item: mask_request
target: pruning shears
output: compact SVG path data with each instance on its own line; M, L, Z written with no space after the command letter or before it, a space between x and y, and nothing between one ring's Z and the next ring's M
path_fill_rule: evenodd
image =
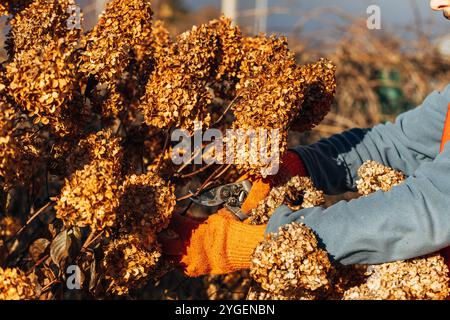
M238 182L224 185L207 190L196 196L191 190L190 192L192 196L190 200L197 204L208 207L214 207L223 205L233 213L238 218L242 221L246 220L249 216L242 212L242 205L246 199L252 187L252 183L248 180Z

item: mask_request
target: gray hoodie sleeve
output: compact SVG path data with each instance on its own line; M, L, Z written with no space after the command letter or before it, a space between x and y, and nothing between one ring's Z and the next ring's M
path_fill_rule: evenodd
M443 92L434 92L426 98L422 105L399 116L395 123L382 124L370 129L354 129L321 141L310 146L301 146L294 149L301 157L316 186L328 194L338 194L355 189L355 182L357 178L357 169L367 160L373 160L399 170L408 176L412 175L421 164L433 161L438 153L448 104L450 100L450 84Z
M293 212L285 206L278 208L270 220L266 232L276 232L279 227L294 221L304 223L315 231L321 244L328 252L333 260L346 264L375 264L411 258L434 252L450 245L450 143L446 145L444 152L438 156L444 122L450 100L450 85L442 93L434 92L424 101L423 105L398 117L394 124L389 123L366 130L353 130L320 142L308 147L300 147L295 149L301 156L316 186L332 194L354 189L357 170L365 160L374 160L402 171L409 176L406 182L387 193L378 192L369 196L348 202L342 201L328 209L314 208Z

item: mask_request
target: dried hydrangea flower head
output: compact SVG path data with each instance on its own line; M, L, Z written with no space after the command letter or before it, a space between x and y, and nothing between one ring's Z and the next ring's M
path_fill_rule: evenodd
M0 16L3 15L15 14L23 10L24 9L34 1L32 0L1 0L0 3Z
M233 26L232 20L222 16L219 19L213 20L209 23L211 28L212 28L217 32L219 39L220 53L216 78L219 81L229 81L232 83L238 82L238 78L237 78L241 62L243 58L242 35L241 31L237 26Z
M364 284L347 290L344 294L344 300L445 300L450 293L449 288L449 271L442 256L438 255L431 255L426 257L409 260L370 266L366 271L367 280Z
M60 195L57 199L56 210L57 217L63 221L66 225L84 227L89 226L93 230L106 230L107 233L116 223L116 211L119 204L120 185L119 178L120 172L117 172L117 166L114 161L107 160L94 160L83 168L74 172L70 178L66 179Z
M302 208L308 208L322 205L325 201L323 192L316 189L313 184L310 178L296 176L291 179L285 184L272 188L267 198L260 202L257 207L250 212L250 216L248 220L249 224L258 224L256 225L266 224L276 209L283 204L289 205L294 210L298 210ZM294 204L300 200L302 204L298 205Z
M41 138L37 135L32 135L28 127L22 127L19 133L18 126L22 122L16 109L12 107L12 99L7 93L8 88L6 80L0 75L0 177L3 181L1 187L6 188L19 184L25 184L32 176L36 169L38 171L40 161L37 161L41 155L41 146L40 148Z
M79 90L74 55L76 44L67 42L65 37L45 45L29 49L16 54L13 61L7 67L7 75L10 82L9 91L16 102L30 117L34 117L34 122L49 126L56 134L63 136L78 131L80 106L74 103L79 94Z
M211 102L212 97L207 87L208 83L215 76L219 54L219 37L214 27L209 24L204 24L199 27L195 26L190 30L178 36L175 44L170 49L170 53L157 68L146 86L146 93L142 100L141 108L147 124L160 128L167 128L174 127L193 130L195 121L203 121L206 126L210 121L210 115L207 111L207 107Z
M328 274L331 268L331 265L326 252L319 248L316 238L312 231L305 226L294 222L288 225L281 227L276 234L270 234L255 250L252 257L252 264L250 274L256 282L260 285L262 289L274 294L279 294L299 297L304 296L308 297L327 290L330 286Z
M299 114L296 119L291 122L291 130L301 132L309 131L321 122L329 112L333 103L336 90L336 66L326 59L320 59L318 62L298 67L298 77L305 80L308 85L305 94L304 92L305 97Z
M303 128L301 115L305 117L304 121L310 123L310 127L319 123L330 110L335 90L335 68L328 60L321 60L314 64L301 67L296 65L294 54L289 50L286 38L273 36L269 37L260 36L252 38L244 38L242 42L244 55L238 75L240 81L237 85L237 100L232 109L236 119L233 125L234 129L253 130L261 128L268 130L278 130L275 141L270 141L274 137L270 137L267 141L256 141L262 145L269 145L273 143L276 147L276 153L283 154L287 146L287 132L292 127ZM267 163L261 160L267 159L275 151L270 148L263 150L265 156L250 153L251 147L247 145L240 149L239 159L245 160L238 164L241 170L261 176L261 168L267 167Z
M0 300L30 300L37 299L36 286L22 271L16 268L10 268L2 269L0 266Z
M68 156L65 162L69 173L71 173L76 170L81 169L87 164L95 160L107 160L114 163L114 172L121 172L121 163L123 158L123 154L121 144L121 139L113 136L111 130L103 130L98 132L90 134L86 138L79 140L76 146L72 147Z
M361 178L355 183L357 184L358 192L363 195L367 195L380 190L385 191L389 191L393 187L402 183L406 178L402 173L393 169L387 167L374 161L368 161L362 165L358 171L358 176Z
M124 182L121 187L120 204L118 210L119 222L122 232L127 233L148 234L157 233L166 228L172 215L176 202L174 187L168 182L152 172L140 175L133 175L126 177Z
M73 17L71 8L76 6L75 0L33 0L28 6L22 5L20 10L16 13L10 21L11 29L7 41L7 49L11 59L17 53L38 47L44 47L50 43L62 38L66 39L67 42L75 42L79 40L81 35L81 28L68 28L68 22ZM82 14L77 19L82 19ZM27 1L22 1L23 5Z
M130 64L133 59L145 59L147 52L151 51L152 40L154 36L152 33L152 18L153 14L149 0L133 0L127 1L115 0L108 3L105 11L100 17L98 23L83 41L83 45L86 49L82 54L82 62L80 68L87 78L91 75L102 84L106 86L107 93L105 102L101 109L105 116L114 116L119 114L123 109L123 97L117 86L118 82L122 79Z
M121 237L109 243L105 250L105 257L103 260L103 267L105 270L105 278L109 283L108 292L118 295L127 295L129 290L138 289L145 286L151 275L151 270L155 268L161 255L159 246L155 243L152 249L146 248L142 244L141 240L138 236L129 234Z

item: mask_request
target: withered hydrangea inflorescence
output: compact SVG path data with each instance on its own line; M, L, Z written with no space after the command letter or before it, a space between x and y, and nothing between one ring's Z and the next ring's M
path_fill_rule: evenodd
M105 249L105 257L103 261L103 266L105 270L105 278L109 284L107 291L113 294L122 295L128 294L129 290L138 289L145 286L152 274L151 272L156 266L161 256L160 249L157 243L153 243L153 248L149 248L144 246L140 237L132 234L129 234L112 241Z
M75 45L60 39L41 47L31 48L16 54L14 60L7 67L7 75L10 81L9 91L16 102L30 117L34 117L34 124L48 125L56 135L64 136L79 130L81 116L79 108L75 103L75 99L79 98L78 94L79 90L74 57Z
M83 45L86 49L82 54L81 72L87 77L92 76L106 87L106 98L102 106L102 113L106 116L115 116L124 110L124 97L118 86L133 60L141 60L150 59L151 47L153 43L152 24L153 11L149 0L135 0L127 1L115 0L108 3L105 12L99 17L99 22L83 40Z
M285 152L287 145L287 133L290 128L296 127L302 130L306 130L319 123L330 110L335 91L335 68L330 61L322 60L314 64L300 67L296 64L294 54L289 50L286 38L273 36L269 37L260 36L252 38L243 38L243 57L238 75L240 80L236 87L238 99L232 108L236 119L233 124L234 129L253 130L261 128L268 130L278 130L277 139L274 143L279 155ZM238 166L243 170L259 175L261 168L268 166L263 160L271 156L271 147L264 150L265 156L262 160L260 154L251 154L250 141L242 147L237 148L238 159L245 159ZM260 144L259 151L263 145L270 146L272 137L266 141L258 137L252 143ZM302 112L311 127L307 128L301 122L303 118L299 117ZM278 157L272 161L279 161Z
M57 217L63 221L66 225L84 227L89 226L93 230L108 230L115 225L117 216L116 213L119 203L120 187L117 166L114 161L104 159L102 160L94 160L81 169L74 172L71 177L67 179L55 206Z
M404 261L369 266L365 274L368 278L364 284L351 288L344 293L343 300L445 300L449 294L449 271L442 256L436 254L425 257Z
M257 207L250 212L249 223L258 225L267 223L275 210L283 204L289 205L294 210L298 210L302 208L308 208L322 205L324 202L324 196L323 192L316 189L313 184L310 178L296 176L284 184L276 187L272 188L267 198L260 202ZM299 202L301 199L301 204L295 204L295 202Z
M11 29L6 43L8 52L12 59L16 53L39 47L44 47L51 43L64 38L67 43L77 42L80 38L81 34L80 28L68 28L68 22L72 16L70 6L76 6L75 0L32 0L30 4L17 12L10 21ZM23 5L28 1L21 1ZM79 19L83 18L80 15Z
M402 173L391 168L385 166L374 161L368 161L362 165L358 171L358 176L361 178L355 183L357 184L358 192L363 195L367 195L380 190L385 191L389 191L393 187L402 183L406 178Z
M207 111L207 107L211 102L211 94L207 86L214 76L219 56L220 43L218 34L210 24L203 24L178 36L175 44L170 49L170 53L162 63L158 65L147 86L141 107L147 124L160 128L167 128L174 127L192 130L195 121L202 121L208 126L210 119L210 115Z
M329 289L329 273L331 266L327 253L319 247L315 236L311 230L305 226L294 222L280 228L276 234L270 234L255 250L252 257L252 264L250 274L256 282L260 285L262 289L276 295L290 296L310 298L310 297L321 294Z
M119 223L123 231L121 232L143 234L153 234L159 232L167 227L176 203L174 192L174 188L169 182L164 180L151 171L150 173L139 175L133 175L126 177L124 182L121 187L120 204L118 209L119 219Z
M15 268L6 268L4 269L0 267L0 300L30 300L37 299L36 285L19 269Z

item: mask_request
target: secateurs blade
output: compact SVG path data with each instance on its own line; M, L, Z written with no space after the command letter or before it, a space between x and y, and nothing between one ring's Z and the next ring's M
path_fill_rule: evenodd
M199 195L195 196L193 192L189 192L192 194L191 200L195 203L204 206L209 207L213 207L223 205L228 209L242 221L247 219L248 215L244 214L242 211L242 205L246 199L251 189L252 185L251 181L245 180L240 182L229 184L210 189L203 192Z

